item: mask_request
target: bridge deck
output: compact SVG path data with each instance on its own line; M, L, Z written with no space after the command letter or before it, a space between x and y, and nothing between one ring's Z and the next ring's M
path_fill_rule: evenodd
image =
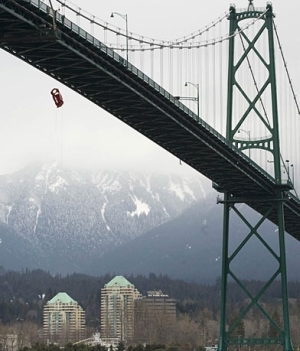
M274 197L278 190L272 178L206 123L198 118L195 114L156 83L113 51L58 13L54 24L51 9L38 0L0 0L0 47L6 51L61 82L132 127L216 183L221 190L228 191L259 212L264 213L270 204L256 199L268 199ZM286 231L300 241L300 201L287 192L285 204L285 219ZM277 211L273 212L267 217L277 225Z

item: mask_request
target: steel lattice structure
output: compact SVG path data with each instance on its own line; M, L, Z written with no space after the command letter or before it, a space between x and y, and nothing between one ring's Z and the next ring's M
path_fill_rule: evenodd
M173 96L122 57L66 18L55 11L39 0L0 0L0 47L6 51L62 83L124 122L192 167L210 179L216 189L226 194L225 199L226 204L243 202L277 225L282 226L283 215L276 206L270 206L271 201L283 203L285 231L300 241L300 202L290 191L293 185L276 181L241 151L229 137L225 138L201 119Z

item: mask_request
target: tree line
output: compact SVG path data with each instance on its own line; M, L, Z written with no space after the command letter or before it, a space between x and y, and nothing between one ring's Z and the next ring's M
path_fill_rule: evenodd
M65 292L78 302L86 312L86 319L88 324L100 319L100 310L101 290L114 276L109 274L97 277L74 273L75 274L64 276L51 274L42 270L27 270L19 272L12 271L4 272L0 276L0 319L4 324L19 320L35 320L42 324L42 310L45 303L60 292ZM158 275L151 273L147 276L138 275L125 277L138 289L141 294L146 295L148 290L160 290L177 300L177 309L180 314L194 314L200 309L207 308L215 314L219 311L220 303L220 278L213 284L204 284L173 279L166 275ZM262 298L263 303L272 303L281 298L281 291L280 282L275 282L265 293ZM228 294L232 303L237 304L246 298L240 288L234 282L229 282ZM300 281L289 282L289 298L294 299L300 298ZM244 283L248 290L254 294L262 288L264 282L252 280Z
M147 344L143 345L141 344L133 345L129 345L127 348L128 351L154 351L158 350L173 351L179 351L180 349L178 345L174 344L168 346L164 344L157 344ZM62 348L66 351L109 351L113 349L111 347L107 349L105 346L98 345L92 346L85 344L80 344L76 345L69 343ZM48 346L40 343L36 343L31 347L25 347L18 350L21 351L61 351L61 347L57 345L52 344ZM115 350L116 351L124 351L126 348L124 343L120 342Z
M42 326L43 305L59 292L65 292L78 302L86 313L87 334L91 335L100 330L100 314L101 290L115 275L106 275L95 277L82 274L75 274L64 276L51 274L41 270L26 270L19 272L10 271L6 272L2 270L0 277L0 334L11 334L13 330L18 330L20 335L29 334L32 346L36 341L43 342L39 337ZM175 341L182 346L187 342L193 348L217 343L219 330L220 296L220 278L212 285L172 279L166 275L157 275L152 273L147 276L138 275L125 277L145 296L149 290L161 290L172 298L176 298L177 321L176 327L164 333L163 323L156 338L152 342L169 347ZM300 323L300 281L289 282L291 332L294 346L300 346L300 331L298 327ZM239 328L238 335L250 332L257 337L270 336L272 332L272 327L262 319L259 311L252 310ZM281 282L274 282L262 297L261 302L273 317L280 310L281 292ZM230 311L237 316L243 309L247 300L244 293L235 282L229 282L228 291ZM254 296L266 283L253 280L242 282Z

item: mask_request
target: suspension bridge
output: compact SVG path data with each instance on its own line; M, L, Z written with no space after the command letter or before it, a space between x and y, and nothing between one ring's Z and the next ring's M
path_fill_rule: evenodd
M207 26L187 36L169 41L162 41L137 35L128 31L127 15L111 13L123 17L126 23L125 30L113 26L85 12L70 2L57 0L56 7L39 0L0 0L0 44L2 49L60 82L124 122L210 179L217 190L225 195L218 201L224 205L221 309L219 351L235 345L282 345L284 350L292 350L290 337L284 239L285 232L300 241L300 201L297 195L298 181L295 170L299 162L296 148L299 117L299 107L276 28L272 6L268 4L265 8L256 8L251 0L247 9L237 9L232 5L229 11ZM256 236L278 263L278 267L262 290L253 295L230 268L231 262L247 244L251 236ZM257 308L277 331L272 337L236 336L234 331L252 307ZM259 299L274 280L280 278L282 283L282 326L259 304ZM229 278L237 282L250 302L232 324L228 326L227 283ZM234 212L244 223L248 230L239 247L229 253L230 213ZM277 252L266 243L260 232L264 220L271 220L278 228L279 247ZM250 224L236 204L246 204L260 214L258 223ZM276 94L279 86L285 93ZM281 72L278 67L277 62L281 62ZM285 123L287 116L291 122ZM188 90L183 93L184 85Z

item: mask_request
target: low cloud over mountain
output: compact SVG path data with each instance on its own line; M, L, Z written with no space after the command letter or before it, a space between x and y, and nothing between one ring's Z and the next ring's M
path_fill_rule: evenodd
M154 228L173 219L199 200L205 197L201 176L194 178L155 174L151 175L108 171L79 171L62 169L55 164L46 165L33 165L13 174L0 177L0 221L2 225L0 250L15 252L16 242L21 243L13 268L41 268L56 273L88 272L89 267L96 265L102 255L123 244L128 242ZM1 255L0 264L7 268L7 260Z

